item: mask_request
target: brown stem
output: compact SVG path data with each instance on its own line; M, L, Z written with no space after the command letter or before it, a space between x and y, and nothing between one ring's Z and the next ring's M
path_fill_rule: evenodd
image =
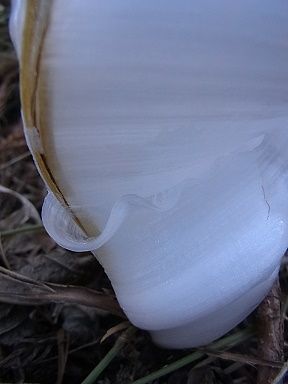
M270 292L257 309L257 324L256 322L258 338L258 357L267 360L278 362L283 360L284 337L283 330L283 317L281 313L281 290L278 277ZM257 380L257 384L272 384L279 370L276 368L265 366L259 366L258 369Z

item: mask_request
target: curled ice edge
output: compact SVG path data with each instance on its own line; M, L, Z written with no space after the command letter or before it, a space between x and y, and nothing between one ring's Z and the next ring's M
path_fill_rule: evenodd
M179 195L169 204L153 202L150 199L141 197L135 194L130 194L124 195L113 205L109 217L103 230L97 237L88 237L77 223L72 212L68 207L64 207L51 192L47 193L42 208L42 221L45 228L48 233L55 241L58 245L71 251L80 252L94 251L98 249L110 240L117 231L133 207L147 209L161 212L169 210L175 205L178 200Z

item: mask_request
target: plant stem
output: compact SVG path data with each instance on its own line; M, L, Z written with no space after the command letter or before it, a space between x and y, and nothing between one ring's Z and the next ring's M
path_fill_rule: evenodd
M14 235L27 233L43 231L44 229L43 225L39 224L34 224L36 225L29 225L14 229L0 232L0 237L4 238L7 237L14 236Z
M196 351L152 373L131 383L132 384L147 384L154 380L159 378L185 366L205 356L205 352L200 350L196 350ZM222 348L230 348L246 340L251 337L252 333L250 329L246 329L225 337L209 345L210 350Z
M121 334L117 340L114 345L99 363L91 372L81 384L93 384L99 376L116 356L117 356L120 351L124 346L135 331L135 327L131 327Z

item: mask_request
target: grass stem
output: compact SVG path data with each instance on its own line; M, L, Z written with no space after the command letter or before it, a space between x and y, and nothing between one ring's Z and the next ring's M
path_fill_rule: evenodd
M160 369L146 376L135 381L130 384L147 384L154 380L159 379L159 378L179 369L205 356L205 352L200 350L196 350L190 354L172 363L167 365ZM251 329L245 329L236 333L225 337L209 345L209 350L217 350L223 348L231 348L240 343L248 339L253 335Z
M106 368L117 355L127 342L135 331L135 327L129 327L126 331L121 334L117 340L114 345L99 363L91 372L81 384L91 384L95 383L95 382L99 376Z

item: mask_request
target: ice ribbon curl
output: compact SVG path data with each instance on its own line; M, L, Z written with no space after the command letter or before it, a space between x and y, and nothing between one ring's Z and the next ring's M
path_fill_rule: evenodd
M148 199L135 195L126 195L114 204L106 224L101 234L93 238L87 237L84 232L74 218L70 208L66 207L59 202L51 192L48 192L42 207L42 218L43 224L49 235L61 246L72 251L78 252L95 251L109 241L119 228L129 214L130 210L135 209L145 209L157 211L165 211L171 209L177 202L161 203L157 204Z

